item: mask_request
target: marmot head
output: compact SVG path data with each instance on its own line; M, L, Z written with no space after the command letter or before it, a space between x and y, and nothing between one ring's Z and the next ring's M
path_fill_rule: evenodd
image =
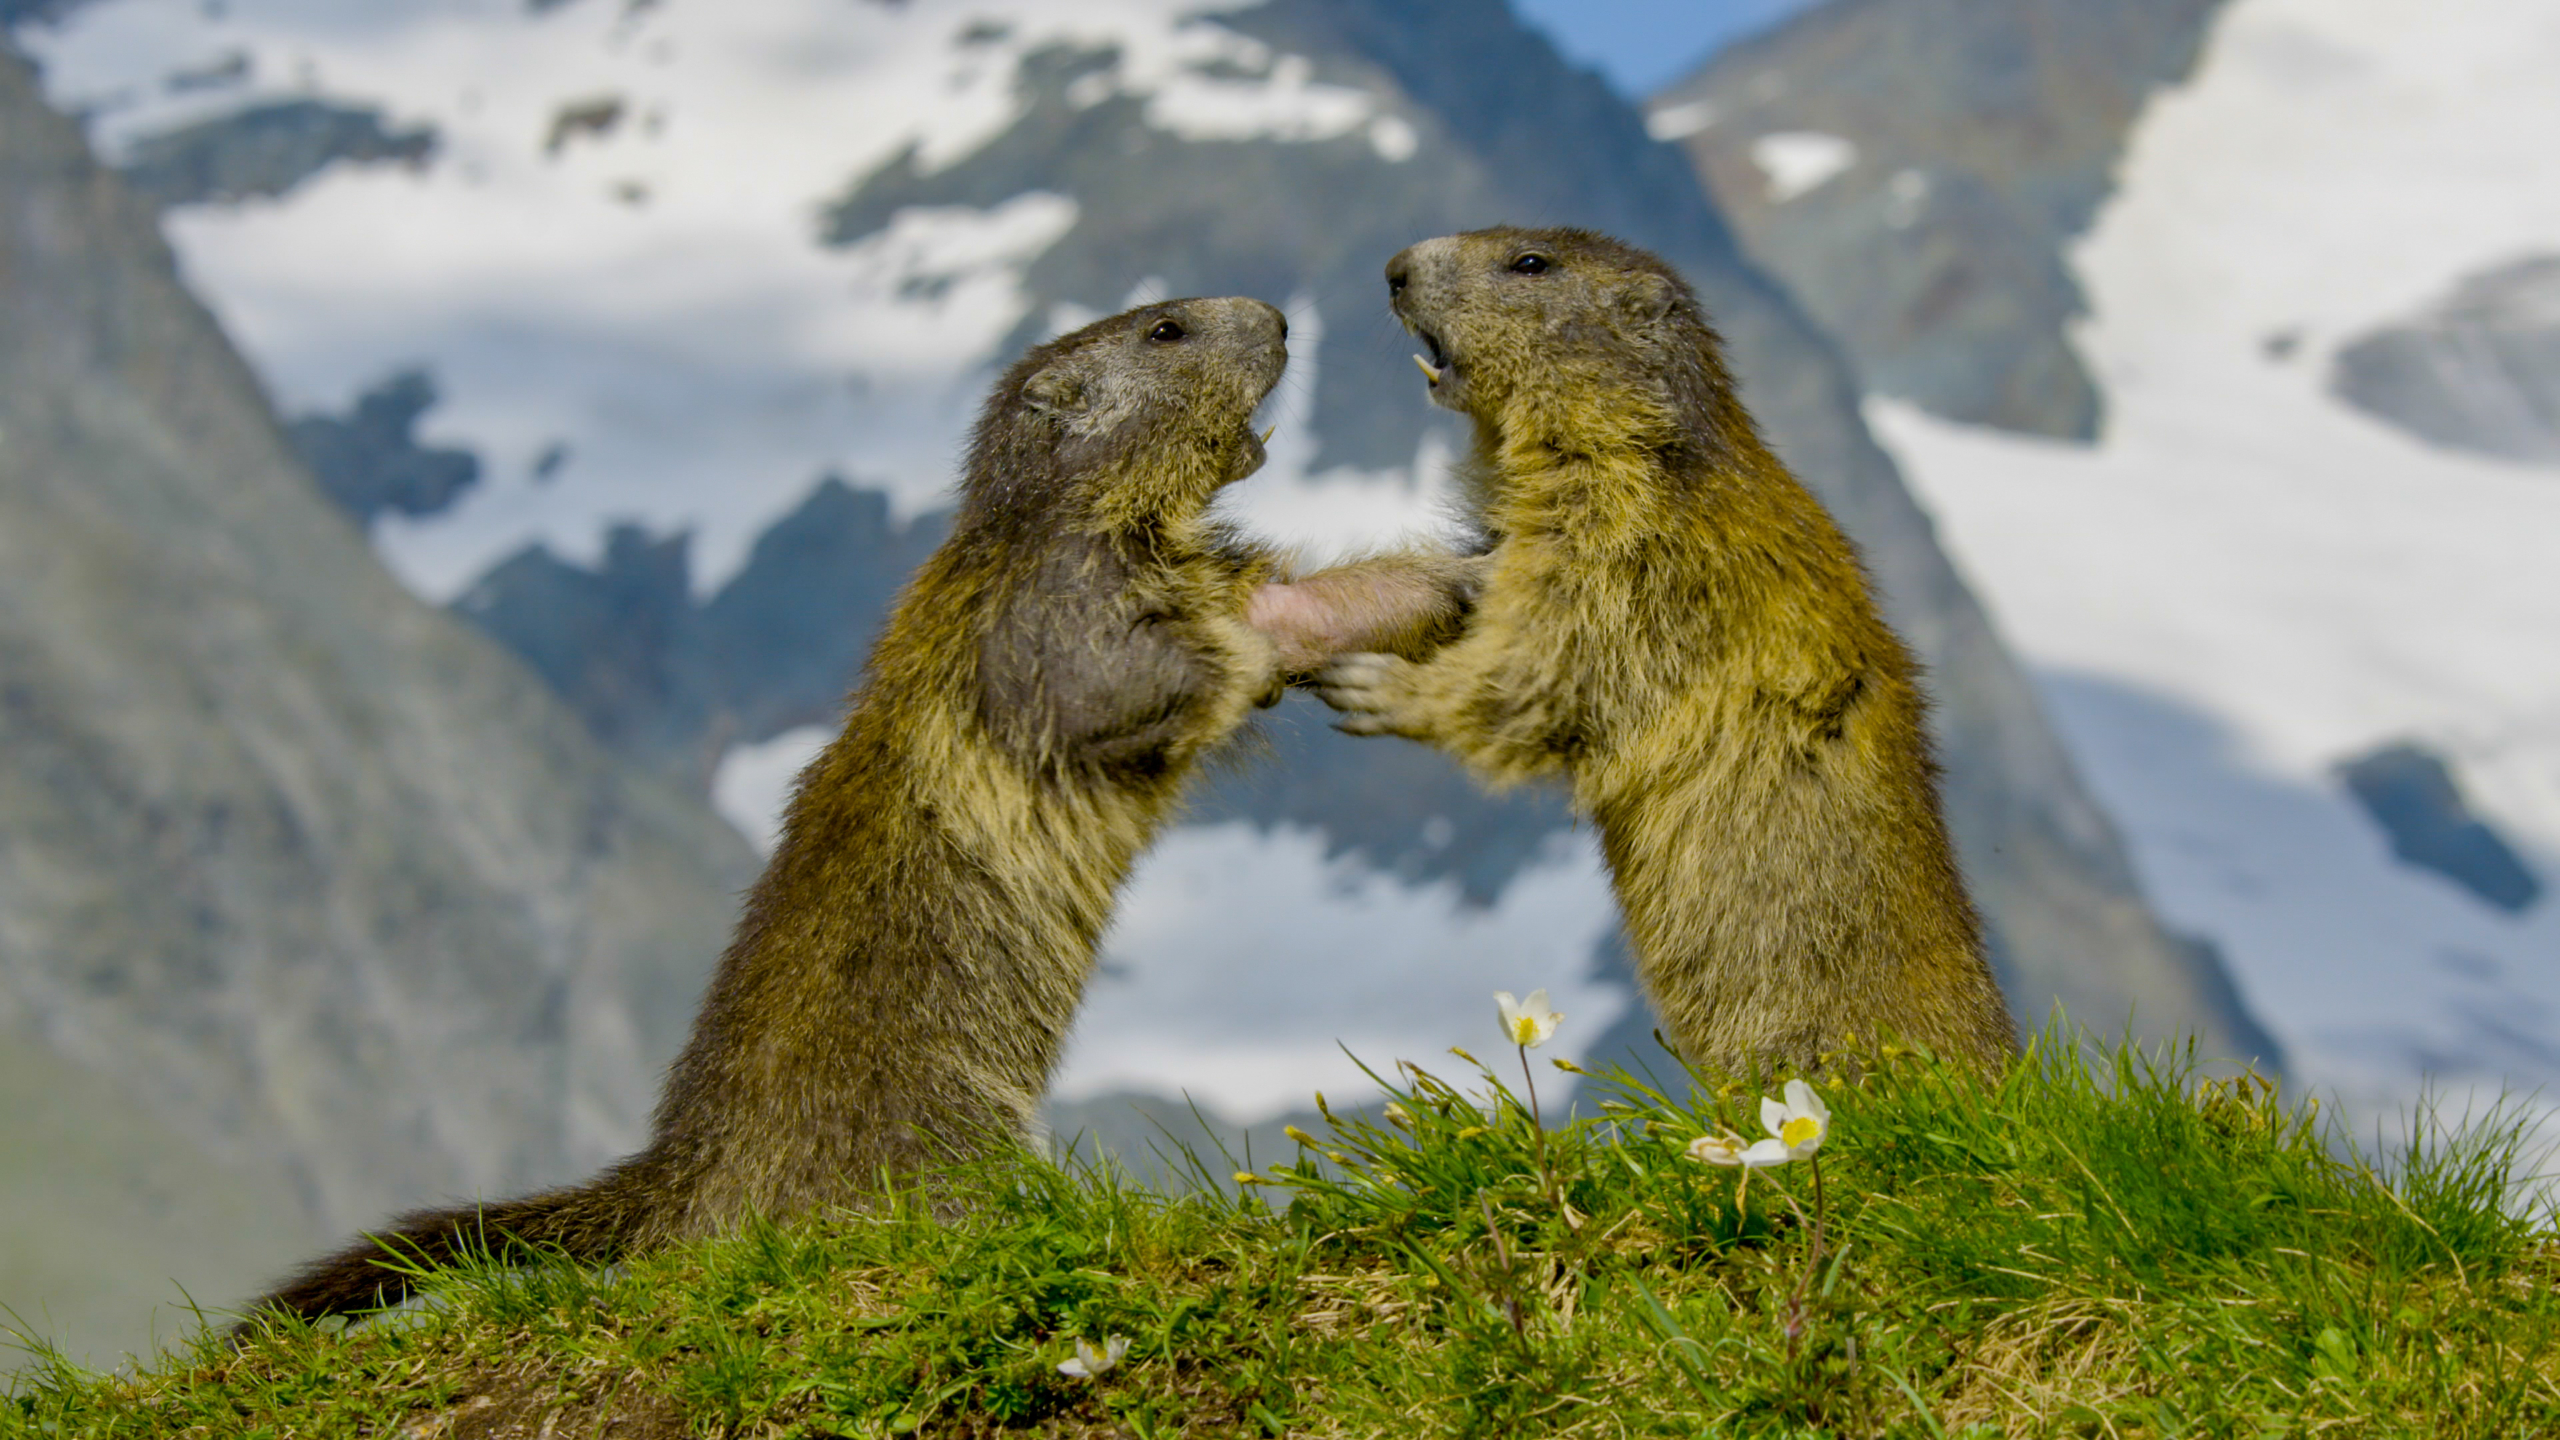
M1149 521L1184 520L1203 510L1218 488L1258 470L1265 454L1251 418L1287 366L1285 317L1274 306L1245 297L1171 299L1100 320L1033 349L997 383L973 439L963 505L982 514L1014 513L1094 531L1114 530Z
M1694 385L1723 378L1713 339L1694 294L1671 267L1650 254L1592 231L1564 228L1534 229L1502 227L1425 240L1398 253L1385 267L1392 310L1428 350L1420 359L1434 402L1490 425L1512 427L1534 420L1543 428L1628 430L1630 439L1678 422Z

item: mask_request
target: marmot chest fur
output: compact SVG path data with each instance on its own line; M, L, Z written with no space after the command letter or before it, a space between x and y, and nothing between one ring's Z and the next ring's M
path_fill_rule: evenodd
M1717 342L1689 288L1657 258L1588 231L1497 229L1422 242L1387 267L1392 309L1429 350L1423 364L1434 401L1475 420L1475 446L1463 474L1491 545L1475 614L1462 637L1421 664L1375 654L1337 660L1318 685L1356 732L1401 734L1443 746L1496 784L1560 772L1597 827L1650 999L1692 1061L1731 1070L1774 1061L1805 1062L1895 1036L1991 1067L2016 1044L1942 820L1915 662L1878 613L1860 563L1828 514L1768 450L1736 397Z
M381 1252L442 1262L464 1244L508 1240L594 1260L874 1194L897 1177L1025 1132L1058 1059L1120 883L1171 807L1192 764L1278 686L1280 656L1242 617L1268 562L1209 522L1213 496L1262 462L1250 417L1285 368L1285 322L1274 307L1244 298L1167 301L1098 322L1033 350L998 382L974 434L954 533L912 578L879 638L840 735L801 775L778 841L664 1088L647 1148L584 1185L502 1203L421 1212L308 1268L261 1304L310 1317L400 1298L406 1285Z

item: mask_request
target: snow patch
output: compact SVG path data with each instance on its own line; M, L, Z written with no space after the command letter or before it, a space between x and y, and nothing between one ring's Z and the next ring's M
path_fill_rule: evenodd
M1325 322L1311 296L1299 295L1286 307L1293 357L1289 371L1266 406L1265 421L1273 427L1264 471L1221 493L1215 513L1311 567L1408 543L1449 543L1460 529L1460 504L1450 479L1454 454L1439 429L1426 430L1410 470L1361 471L1348 466L1311 474L1316 444L1313 399Z
M1749 154L1766 178L1766 195L1772 203L1785 203L1822 186L1853 166L1858 153L1853 143L1841 137L1818 132L1790 131L1765 134L1752 142Z
M1924 170L1906 167L1891 177L1885 189L1885 220L1888 227L1898 230L1907 228L1918 220L1925 211L1932 189L1930 178Z
M1653 139L1663 142L1676 142L1703 132L1712 127L1718 117L1717 107L1710 101L1694 100L1661 107L1648 113L1646 117L1646 130Z
M1369 125L1367 134L1373 148L1380 157L1390 163L1400 164L1412 158L1419 148L1419 134L1411 124L1398 115L1381 115Z
M763 854L770 854L779 838L782 818L800 774L835 737L836 731L824 726L803 726L758 743L732 746L722 757L713 775L712 798L715 809Z
M1439 431L1426 432L1410 470L1361 471L1347 466L1311 475L1281 475L1248 481L1221 497L1218 513L1312 567L1410 545L1447 546L1464 532L1460 500L1447 478L1456 456Z
M1312 62L1297 54L1272 57L1266 47L1210 25L1185 26L1182 35L1210 37L1209 54L1172 72L1137 82L1151 93L1145 112L1148 124L1184 139L1199 141L1264 140L1306 142L1330 139L1356 131L1376 114L1376 100L1368 91L1314 82ZM1261 78L1224 79L1214 65L1219 61L1266 68Z
M995 344L1020 316L1028 300L1019 286L1023 268L1071 229L1079 213L1075 201L1063 196L1037 191L1020 194L992 208L912 207L899 211L885 228L842 252L847 266L857 277L849 293L871 311L858 358L866 369L916 372L953 370L965 366ZM899 311L930 310L930 325L898 325Z

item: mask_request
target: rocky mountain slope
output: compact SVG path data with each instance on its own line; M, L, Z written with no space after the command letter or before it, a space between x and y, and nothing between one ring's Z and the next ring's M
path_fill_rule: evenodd
M2148 97L2190 73L2221 0L1833 0L1724 51L1647 101L1652 133L1683 145L1755 261L1779 277L1850 356L1864 385L1950 419L2086 440L2100 427L2104 398L2070 343L2068 326L2087 306L2064 252L2109 193L2127 133Z
M0 1045L6 1048L0 1235L0 1300L82 1350L144 1342L133 1294L225 1305L298 1250L436 1195L500 1193L574 1174L632 1145L752 863L745 845L700 802L637 775L602 748L524 665L400 587L290 453L255 376L181 284L150 205L92 159L77 126L46 105L25 62L0 50ZM57 1291L70 1256L96 1285L86 1294Z
M2390 321L2338 347L2331 360L2329 385L2338 398L2437 445L2542 465L2560 466L2560 254L2544 253L2504 260L2486 271L2460 277L2451 292L2414 315ZM2278 332L2266 343L2287 349L2300 342L2298 332Z

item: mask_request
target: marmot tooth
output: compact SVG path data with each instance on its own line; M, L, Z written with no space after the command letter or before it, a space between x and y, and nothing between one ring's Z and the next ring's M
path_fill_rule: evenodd
M1445 373L1443 369L1434 365L1421 354L1417 353L1412 358L1433 385L1439 384Z

